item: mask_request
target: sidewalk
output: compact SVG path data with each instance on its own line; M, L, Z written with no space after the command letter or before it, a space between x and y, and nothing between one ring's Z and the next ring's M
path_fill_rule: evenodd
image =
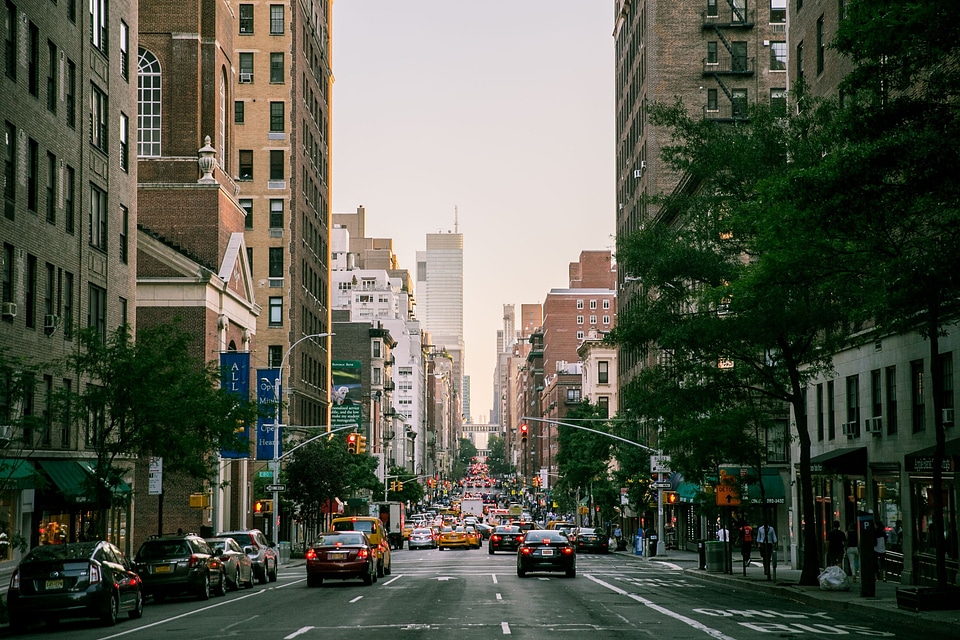
M734 555L733 574L706 571L699 568L699 558L698 553L680 550L670 550L661 555L649 558L625 552L615 552L617 556L628 557L639 562L660 562L679 566L689 576L717 582L723 582L757 592L769 593L829 611L842 612L857 608L876 619L913 625L918 631L918 636L925 631L942 635L948 633L960 638L960 610L942 611L932 611L917 613L897 608L896 589L901 585L897 582L876 582L875 597L861 597L859 582L852 582L850 591L825 591L816 586L799 586L801 570L783 564L777 567L775 580L766 578L759 558L754 558L744 575L739 555Z

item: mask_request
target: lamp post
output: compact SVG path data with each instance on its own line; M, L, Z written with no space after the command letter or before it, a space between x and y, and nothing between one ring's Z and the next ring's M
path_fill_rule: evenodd
M273 474L273 502L275 513L272 529L272 540L274 548L278 545L279 537L280 509L278 485L279 479L280 455L279 445L280 441L281 395L281 384L282 372L287 359L294 348L303 341L309 339L327 337L335 335L334 333L319 333L304 336L292 343L283 356L274 382L275 418L273 428L273 456L272 460Z

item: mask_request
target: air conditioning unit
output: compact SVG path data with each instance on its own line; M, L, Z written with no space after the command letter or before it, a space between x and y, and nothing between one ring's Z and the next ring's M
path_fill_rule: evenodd
M9 444L13 439L13 425L5 424L0 426L0 446L5 446Z
M872 417L865 420L865 432L873 434L878 435L882 433L882 418L878 416L879 417Z
M239 73L239 83L253 83L253 73Z
M44 317L44 328L47 330L52 330L56 329L59 324L60 317L54 314L46 314Z
M852 422L841 423L842 436L843 435L849 438L855 437L857 434L857 422Z
M942 410L942 421L944 425L950 425L954 424L955 416L955 410L952 408L946 408Z
M4 318L13 318L17 316L18 309L16 303L10 302L4 302L0 308L0 314Z

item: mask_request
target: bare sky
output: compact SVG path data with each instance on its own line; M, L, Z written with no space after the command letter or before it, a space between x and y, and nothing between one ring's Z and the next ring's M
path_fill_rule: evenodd
M502 304L540 303L551 288L568 286L567 267L586 249L612 249L615 224L613 0L336 0L334 7L332 211L344 213L366 206L368 237L391 237L402 267L415 273L415 251L425 249L425 234L454 230L455 209L459 211L459 231L464 234L466 372L471 378L471 414L478 423L490 415L497 331L502 325Z

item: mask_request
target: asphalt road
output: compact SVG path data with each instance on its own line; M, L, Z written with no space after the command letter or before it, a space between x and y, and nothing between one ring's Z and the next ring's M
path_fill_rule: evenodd
M30 636L84 640L121 638L133 640L208 640L217 638L322 640L346 638L470 640L506 636L535 639L578 638L700 638L720 640L742 640L762 638L917 638L916 631L878 622L855 610L841 617L802 604L725 587L684 574L667 563L635 562L618 555L579 555L577 577L571 580L559 574L534 574L518 578L513 553L489 555L485 544L483 550L424 551L395 551L393 572L368 588L359 582L328 582L319 588L307 588L303 566L281 567L279 581L202 602L191 599L171 599L162 605L148 602L142 620L123 620L113 628L101 628L94 622L64 620L56 627L35 626ZM923 640L940 640L927 633Z

